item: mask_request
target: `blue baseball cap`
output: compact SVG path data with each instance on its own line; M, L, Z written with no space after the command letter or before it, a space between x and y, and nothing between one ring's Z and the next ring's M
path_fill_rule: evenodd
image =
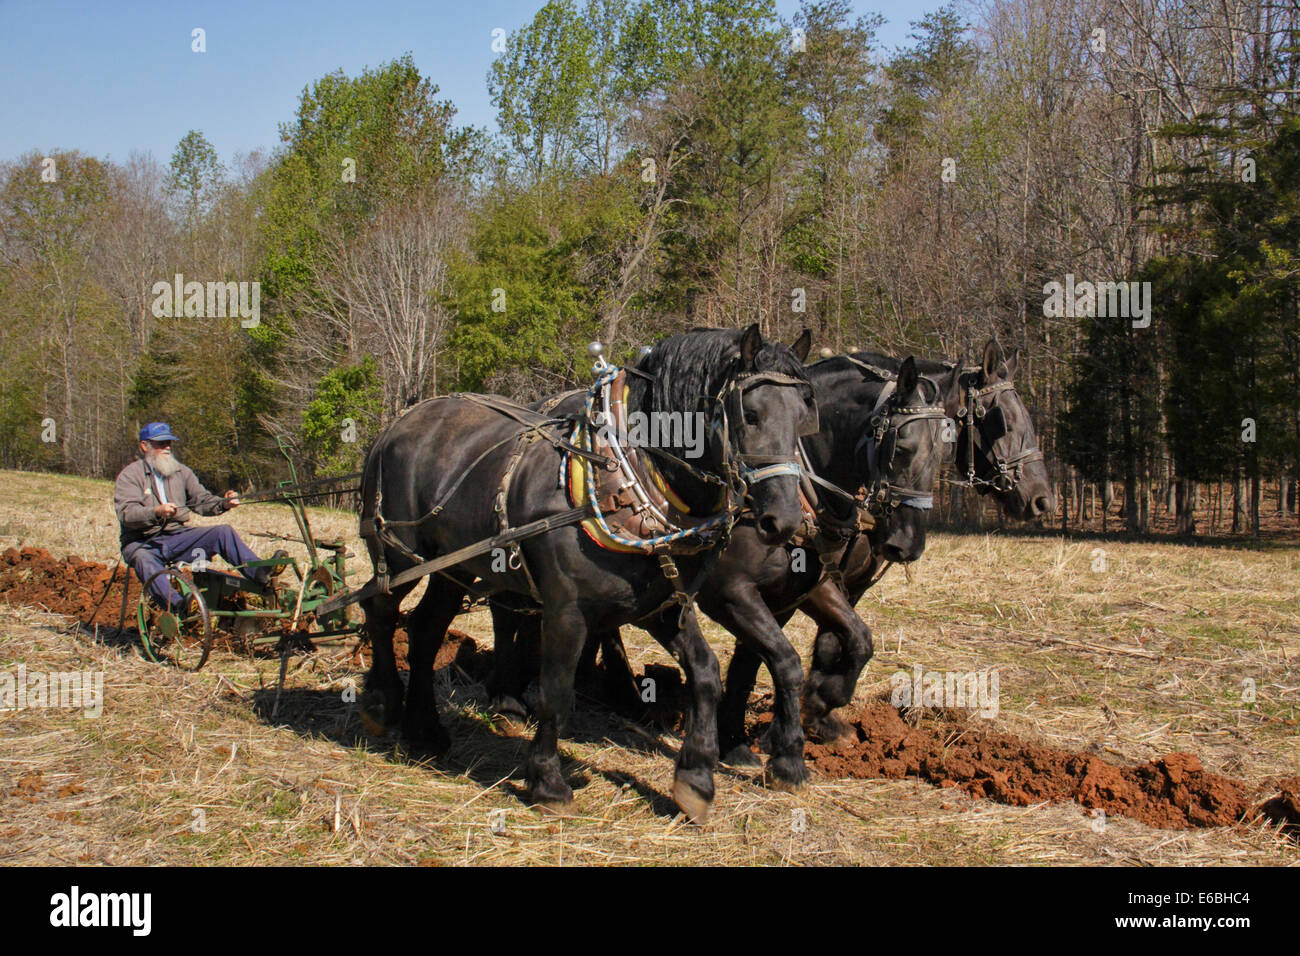
M153 422L144 426L139 433L139 439L142 441L160 441L164 440L179 441L178 437L171 433L170 429L167 423L163 422Z

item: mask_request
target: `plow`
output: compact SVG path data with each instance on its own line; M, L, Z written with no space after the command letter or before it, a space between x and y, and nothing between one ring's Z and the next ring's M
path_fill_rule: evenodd
M277 687L277 706L290 655L296 650L311 650L318 645L341 642L360 633L362 625L348 608L321 608L331 598L346 591L348 549L343 542L315 538L304 503L308 499L357 491L360 473L301 482L283 438L276 442L288 465L289 477L276 486L239 496L244 503L263 502L289 505L308 557L305 562L283 555L247 563L245 570L267 567L274 576L264 585L241 575L215 569L205 561L172 564L153 575L141 592L134 614L146 658L197 672L209 659L217 635L224 632L244 644L251 652L272 651L280 653L280 678ZM148 584L165 577L182 599L178 605L159 607L150 600ZM125 588L118 629L125 623L128 606Z

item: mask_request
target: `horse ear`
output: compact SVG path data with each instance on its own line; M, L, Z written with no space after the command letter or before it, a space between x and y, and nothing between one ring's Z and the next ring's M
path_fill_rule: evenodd
M991 381L996 377L999 367L1003 364L1004 358L1002 350L995 339L990 339L985 347L982 362L983 370L986 381Z
M752 366L755 358L762 346L762 339L758 323L754 323L746 329L742 335L740 343L740 353L742 364L746 367Z
M919 378L914 357L909 355L899 367L897 383L897 394L905 399L918 388Z
M796 356L801 363L806 362L811 346L812 338L810 329L805 328L796 340L791 347Z
M1003 371L1003 378L1008 381L1012 380L1018 368L1021 352L1018 347L1007 360L1006 358L1004 373Z

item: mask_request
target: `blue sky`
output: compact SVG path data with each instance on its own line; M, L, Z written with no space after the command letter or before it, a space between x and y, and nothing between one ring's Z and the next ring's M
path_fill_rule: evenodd
M197 2L193 0L126 0L115 2L50 0L0 0L0 160L12 159L30 150L75 149L103 158L122 160L134 149L150 151L165 164L178 141L190 128L201 130L227 162L237 153L276 147L279 123L291 119L303 88L319 77L340 67L350 76L411 51L416 64L458 108L458 122L497 129L486 87L493 27L511 32L528 21L545 0L462 0L456 3L409 0L284 0ZM881 12L888 22L879 37L888 49L906 43L910 22L941 5L935 0L851 0L857 13ZM191 30L198 26L206 30L207 53L191 51ZM776 0L779 11L787 20L798 9L798 0Z

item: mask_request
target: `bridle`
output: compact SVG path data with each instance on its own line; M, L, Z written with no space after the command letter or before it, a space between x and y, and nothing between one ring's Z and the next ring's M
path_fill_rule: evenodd
M765 385L806 388L811 411L800 426L799 435L815 434L819 429L819 415L811 383L805 379L774 371L755 371L729 378L712 402L719 412L709 426L717 436L724 456L720 469L726 483L738 500L743 501L750 487L766 479L783 476L801 477L803 472L799 455L765 455L742 452L733 447L731 417L728 409L733 403L739 415L739 424L734 430L738 438L749 426L744 423L743 400L745 391Z
M884 383L868 418L867 428L854 447L855 460L866 447L868 462L867 477L857 496L816 474L801 440L798 448L805 463L803 488L813 510L815 525L811 533L824 574L844 591L843 571L840 562L849 544L865 529L870 529L874 523L860 525L859 519L863 512L886 520L899 505L927 510L933 507L933 489L913 489L894 482L892 478L899 434L903 428L917 421L939 421L948 419L944 407L939 404L904 405L902 395L897 392L897 374L846 355L841 358L868 372ZM850 505L850 518L846 520L834 514L821 498L814 486L820 486ZM893 563L886 560L876 579ZM784 610L792 610L802 599Z
M751 486L768 478L803 475L799 456L762 455L738 451L732 438L733 430L737 437L745 430L742 400L746 390L767 385L807 388L811 410L800 430L800 434L818 431L818 412L810 381L775 371L759 371L730 376L712 400L708 429L717 439L721 457L717 476L662 449L648 446L639 449L653 456L670 461L700 481L726 488L731 499L726 512L734 516L742 507ZM611 384L622 370L653 380L651 376L633 367L621 368L598 359L595 369L598 378L587 391L585 418L597 427L612 420L609 393ZM616 439L611 445L613 456L610 465L612 469L622 468L631 480L628 487L638 491L631 467ZM740 414L741 426L732 429L728 406L734 403ZM598 401L602 406L598 411L595 406Z
M1015 388L1010 381L1000 381L978 389L975 383L980 367L962 369L962 375L975 375L965 387L965 401L959 408L955 419L962 431L959 441L966 458L966 484L981 491L991 489L1003 493L1011 492L1022 480L1024 466L1033 461L1044 461L1044 456L1036 445L1022 449L1018 454L1008 457L999 454L996 442L1008 432L1004 411L997 403L996 395ZM992 479L983 479L976 475L976 432L985 448L985 460L990 460L997 473ZM993 396L985 407L979 400L986 396Z
M804 464L805 491L821 522L829 522L834 533L841 537L857 533L857 519L847 522L825 511L813 486L820 486L859 511L866 511L875 517L888 518L897 507L904 506L927 510L933 507L933 490L909 488L891 481L899 433L904 427L918 420L940 420L948 418L941 404L902 405L898 394L896 373L842 354L840 358L868 372L884 383L868 418L868 426L854 447L855 459L866 448L868 461L867 478L860 486L859 494L855 495L816 474L802 442L798 447Z
M933 506L933 489L919 489L903 486L893 481L893 463L901 430L916 421L934 421L946 419L947 415L941 404L902 405L897 389L897 374L845 356L850 361L887 380L868 419L868 427L853 450L857 456L866 448L868 480L865 484L868 509L877 516L887 517L900 505L929 511Z

